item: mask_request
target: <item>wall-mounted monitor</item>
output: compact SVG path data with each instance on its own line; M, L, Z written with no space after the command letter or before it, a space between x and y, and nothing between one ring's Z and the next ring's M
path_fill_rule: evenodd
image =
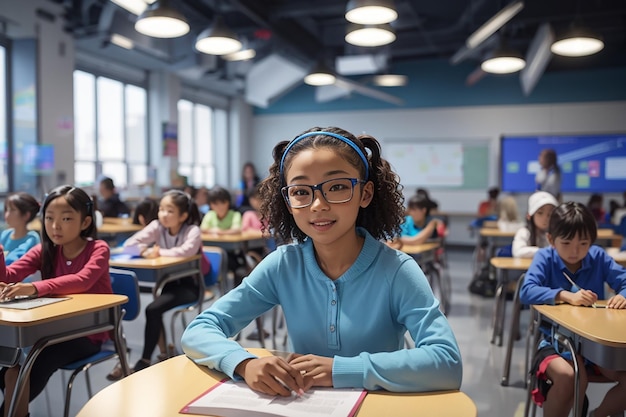
M626 133L624 134L566 135L503 136L501 140L500 153L501 160L500 167L502 190L508 192L532 192L536 191L535 176L540 169L538 157L542 149L551 148L555 150L562 175L562 192L626 192Z

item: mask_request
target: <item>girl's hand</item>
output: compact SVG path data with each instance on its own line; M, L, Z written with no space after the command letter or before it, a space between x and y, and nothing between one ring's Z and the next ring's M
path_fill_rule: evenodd
M304 376L304 380L307 390L313 386L333 387L332 374L333 360L334 359L310 354L308 355L302 355L294 354L288 364L292 366Z
M145 258L156 258L160 256L160 249L158 245L155 245L151 248L149 248L142 252L142 256Z
M236 367L235 372L244 378L249 387L257 391L270 395L278 395L286 397L291 396L292 391L299 395L303 395L305 388L304 380L300 372L290 365L282 358L274 356L253 359L249 359L242 362Z
M9 299L13 298L17 296L28 296L37 295L37 291L32 283L9 283L11 284L4 283L0 283L0 299Z
M593 291L587 290L580 290L574 293L570 293L570 299L567 303L574 305L590 306L598 300L598 296Z
M609 299L607 302L607 308L620 309L625 309L626 307L626 299L623 295L617 294Z

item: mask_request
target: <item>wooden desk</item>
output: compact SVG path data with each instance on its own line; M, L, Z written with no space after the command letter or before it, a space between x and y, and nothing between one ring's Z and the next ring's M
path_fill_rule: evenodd
M420 266L428 280L432 290L440 292L436 296L440 302L440 309L444 314L448 314L451 304L451 285L450 278L440 263L436 261L435 254L437 249L441 248L441 242L437 241L432 241L419 244L403 244L400 250L414 257Z
M27 310L20 310L0 307L0 344L11 349L21 349L32 346L19 373L16 393L10 404L9 416L13 415L16 398L22 396L24 382L29 375L34 362L43 349L50 345L85 336L106 331L114 330L115 344L125 376L130 373L126 357L126 350L119 326L121 315L121 305L128 301L126 296L114 294L76 294L67 300Z
M112 218L104 218L110 221L105 221L102 226L97 229L98 233L105 234L133 233L142 229L143 226L134 224L128 219L119 219L115 218L115 220L111 221ZM28 229L40 232L42 228L41 220L37 218L30 222L27 226Z
M508 239L512 239L515 235L516 231L503 231L497 228L489 227L482 227L479 232L480 236L490 238Z
M577 352L600 366L615 370L626 371L626 331L626 310L574 306L567 304L559 305L535 305L531 306L539 313L539 324L542 318L551 323L556 333L564 337L572 348L576 347ZM575 392L575 405L578 400L578 374L576 374ZM534 347L536 346L539 336L539 326L536 326ZM578 410L575 410L574 416L578 417Z
M245 252L248 248L252 247L256 248L265 246L265 239L270 237L265 235L260 231L245 231L240 233L220 235L203 231L202 236L203 245L218 246L228 251L231 250L241 249Z
M76 417L129 417L142 416L161 417L186 416L178 411L190 401L201 394L225 376L220 373L196 364L184 355L180 355L157 364L121 380L107 387L92 397ZM457 391L448 392L418 393L406 393L372 392L368 393L357 414L358 417L375 417L392 415L396 417L406 417L418 415L448 417L475 417L477 413L476 407L471 399L464 393ZM270 353L262 349L248 349L258 356L266 356Z
M201 273L201 255L197 254L189 257L169 257L161 256L157 258L135 258L123 260L118 260L112 257L108 264L112 267L134 271L139 281L154 284L149 286L156 288L156 284L166 279L171 279L174 275L182 277L195 275Z
M598 229L597 234L597 238L596 240L600 241L604 241L608 243L607 247L620 247L622 242L623 236L616 233L611 229Z
M530 266L533 258L495 257L490 259L490 265L496 269L497 285L493 317L492 323L493 329L491 343L498 341L497 345L501 346L503 342L504 327L506 312L506 287L509 281L509 271L514 271L520 273L525 272ZM516 311L514 311L510 331L508 343L506 349L501 385L507 386L510 372L510 365L513 346L519 324L519 317Z

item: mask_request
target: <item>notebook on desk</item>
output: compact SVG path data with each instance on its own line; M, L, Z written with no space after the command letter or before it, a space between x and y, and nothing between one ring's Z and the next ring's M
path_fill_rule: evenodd
M138 258L141 258L141 247L138 245L130 245L128 246L124 246L115 248L111 250L110 259L113 260L121 261Z
M7 308L25 310L34 308L70 299L70 297L48 297L32 298L28 298L18 299L12 299L5 301L0 302L0 308Z
M242 417L251 415L269 417L350 417L355 416L368 391L357 389L312 388L301 396L284 397L267 395L254 391L244 382L236 382L229 380L225 380L217 384L181 409L181 413L187 414L216 415L223 417Z

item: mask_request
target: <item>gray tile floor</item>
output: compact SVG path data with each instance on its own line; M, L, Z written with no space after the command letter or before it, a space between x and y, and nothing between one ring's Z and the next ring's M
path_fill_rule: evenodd
M518 341L514 350L509 387L501 387L500 380L504 355L504 347L498 347L490 344L493 300L472 295L466 290L470 279L471 251L466 248L453 248L448 250L449 269L452 279L452 309L448 317L462 351L464 370L462 390L474 400L480 417L495 417L522 416L525 391L522 387L524 360L524 341ZM31 405L31 417L52 417L63 416L64 384L62 377L58 371L51 379L44 394L40 395ZM142 347L144 318L140 316L135 322L124 323L125 331L131 352L131 367L139 357ZM78 376L72 397L71 415L75 415L88 399L83 376ZM93 387L96 392L110 383L104 378L114 365L113 361L94 367L90 372ZM592 406L597 405L608 384L596 384L588 390ZM249 347L258 347L259 343L246 338L255 328L254 323L245 329L240 340L243 345ZM522 317L522 332L524 332L528 321L528 312L523 312ZM142 294L142 302L144 306L151 300L151 294ZM284 329L279 329L278 349L283 340ZM267 316L265 328L270 331L271 318ZM272 347L271 338L266 338L267 347ZM511 303L507 303L508 311L510 317Z

